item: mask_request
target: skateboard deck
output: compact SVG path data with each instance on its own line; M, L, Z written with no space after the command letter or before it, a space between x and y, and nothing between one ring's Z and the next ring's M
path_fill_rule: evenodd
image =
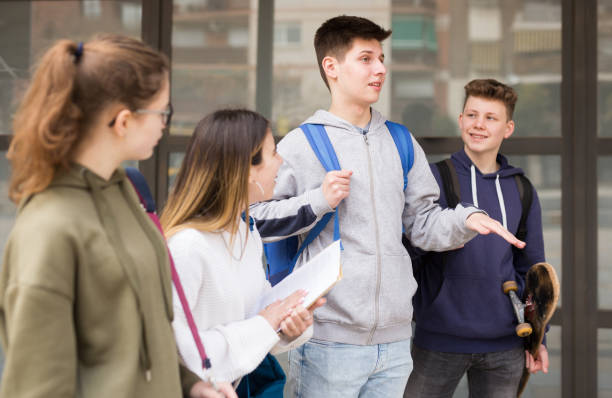
M515 289L513 289L512 281L505 282L503 286L504 292L510 296L519 324L516 330L518 335L524 338L525 349L536 359L538 358L538 349L541 344L548 324L557 306L560 292L560 285L554 268L549 263L537 263L530 268L526 275L524 292L525 304L516 299ZM529 370L525 368L518 387L517 398L522 394L530 376Z

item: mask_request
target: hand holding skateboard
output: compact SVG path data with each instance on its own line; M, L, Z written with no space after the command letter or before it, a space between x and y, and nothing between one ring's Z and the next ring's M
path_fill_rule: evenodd
M525 348L532 357L525 360L535 360L532 366L526 366L520 381L517 396L519 398L525 388L531 372L539 371L541 366L545 366L547 371L547 351L540 348L547 326L556 308L559 297L560 287L556 272L550 264L544 263L537 263L530 268L526 275L526 282L524 294L526 298L524 305L516 294L518 287L515 281L507 281L503 283L502 288L505 294L508 294L518 320L516 331L517 335L524 338ZM539 358L545 352L546 358Z

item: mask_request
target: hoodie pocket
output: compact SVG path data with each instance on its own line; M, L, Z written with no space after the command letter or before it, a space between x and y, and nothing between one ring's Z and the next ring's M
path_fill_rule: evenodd
M412 300L417 288L417 283L413 275L410 257L406 254L402 255L383 255L380 278L379 299L378 309L379 315L378 327L384 327L396 325L404 323L409 324L412 320L413 309L412 304Z
M347 325L355 328L370 329L374 322L374 300L376 287L376 256L363 254L351 255L345 250L342 255L342 278L331 290L327 296L327 303L316 311L315 316L318 322L330 322Z
M473 339L480 338L497 338L514 334L517 322L509 299L502 291L502 281L497 278L479 278L464 276L447 276L444 280L437 296L425 310L419 316L418 323L421 328L445 334Z

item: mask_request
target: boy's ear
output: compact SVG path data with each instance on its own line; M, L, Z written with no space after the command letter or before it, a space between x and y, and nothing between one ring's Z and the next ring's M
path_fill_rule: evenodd
M507 129L505 134L504 135L504 139L506 139L510 137L513 133L515 128L515 125L513 120L509 120L507 123Z
M328 79L328 81L331 79L336 80L338 76L338 70L337 72L338 64L337 59L331 56L327 56L323 58L322 62L322 66Z

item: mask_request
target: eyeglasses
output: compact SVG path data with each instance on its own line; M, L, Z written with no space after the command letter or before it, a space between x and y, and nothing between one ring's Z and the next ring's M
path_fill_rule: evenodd
M133 113L144 114L157 114L161 116L164 126L169 126L170 124L173 113L173 109L172 104L168 104L167 109L163 110L136 109ZM112 118L114 119L108 124L108 127L112 127L116 122L116 118Z

